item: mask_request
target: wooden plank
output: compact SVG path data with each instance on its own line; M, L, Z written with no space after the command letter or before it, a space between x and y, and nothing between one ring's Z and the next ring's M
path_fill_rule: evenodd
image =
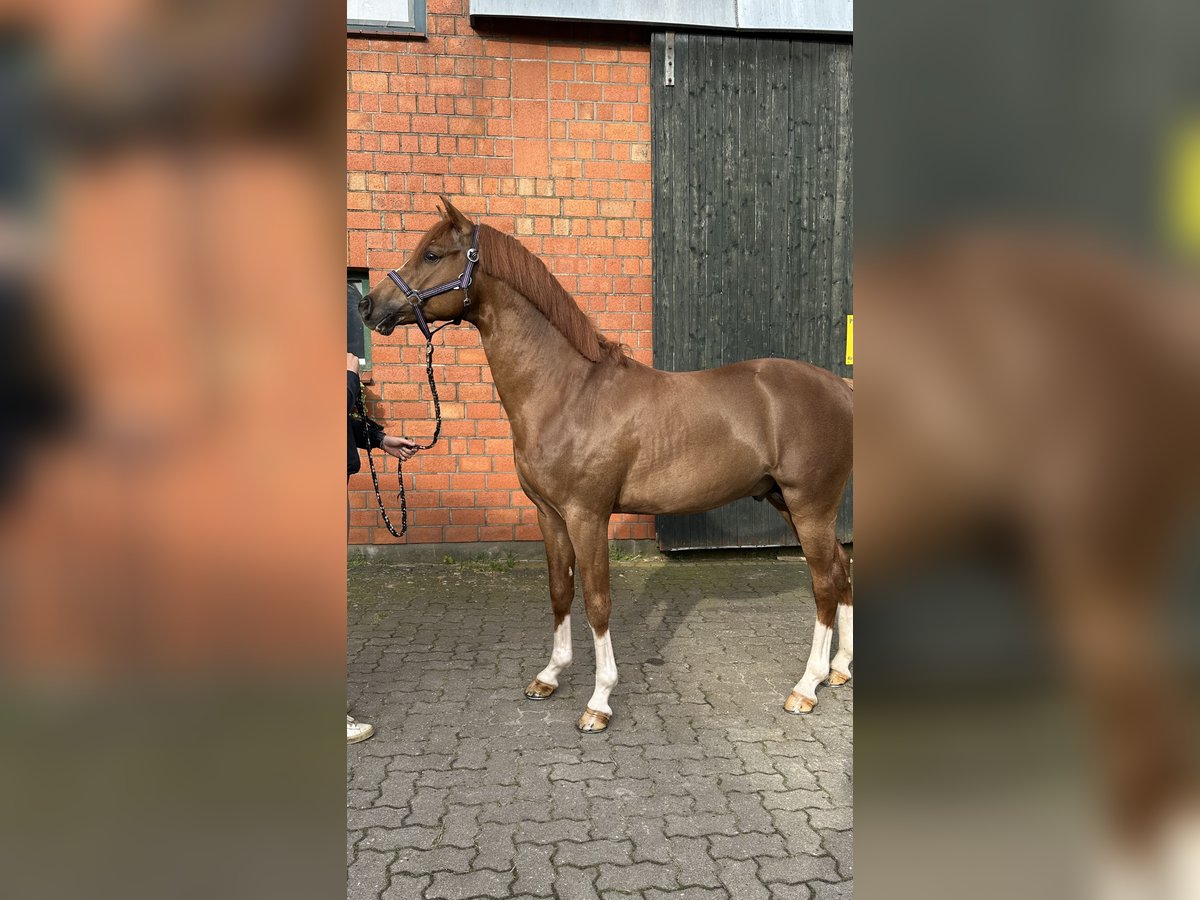
M764 355L804 359L849 377L853 372L844 364L845 318L851 308L850 44L838 41L683 32L675 33L675 86L662 85L663 33L652 37L653 282L655 295L654 365L671 370L706 368ZM659 542L666 550L690 547L777 546L796 543L790 530L770 506L747 499L712 512L693 516L658 517ZM839 535L850 539L849 493L839 523Z

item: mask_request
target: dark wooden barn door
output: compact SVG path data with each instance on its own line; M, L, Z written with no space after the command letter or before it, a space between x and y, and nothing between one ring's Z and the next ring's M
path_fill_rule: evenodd
M851 47L848 41L750 36L719 33L659 33L652 40L654 362L657 368L679 371L713 367L750 358L770 356L803 359L845 376L853 374L846 362L846 316L852 312ZM782 546L796 541L771 506L746 499L706 514L658 517L656 526L661 549ZM838 522L841 540L851 540L850 491Z

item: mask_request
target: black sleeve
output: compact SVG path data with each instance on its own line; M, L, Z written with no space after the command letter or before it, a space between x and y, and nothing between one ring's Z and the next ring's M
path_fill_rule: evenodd
M365 409L359 409L358 402L361 390L361 383L358 375L352 371L347 370L348 398L348 415L358 411L359 415L350 415L350 422L355 446L359 448L379 448L385 435L383 427L365 415Z

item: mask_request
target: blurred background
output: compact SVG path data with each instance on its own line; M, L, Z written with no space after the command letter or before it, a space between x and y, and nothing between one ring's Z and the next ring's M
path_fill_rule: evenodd
M1194 51L1200 8L1192 2L1026 2L968 6L932 0L899 5L859 1L855 29L855 300L859 326L856 383L856 588L861 605L856 666L856 891L863 897L983 897L1200 896L1194 861L1200 858L1193 777L1200 647L1197 402L1200 398L1200 309L1195 268L1200 253L1200 58Z
M6 807L0 850L6 897L331 897L343 889L343 756L345 499L339 478L344 147L342 13L336 5L284 2L16 2L0 12L0 640L0 790Z
M20 897L323 897L342 891L343 755L336 720L343 702L345 510L338 470L344 220L344 15L336 5L295 2L9 2L0 15L0 686L5 894ZM1172 851L1169 824L1187 819L1195 741L1200 522L1195 501L1200 330L1194 276L1200 245L1200 7L1178 0L964 4L858 0L854 40L858 456L855 561L860 602L857 684L857 890L862 897L1094 897L1109 865Z

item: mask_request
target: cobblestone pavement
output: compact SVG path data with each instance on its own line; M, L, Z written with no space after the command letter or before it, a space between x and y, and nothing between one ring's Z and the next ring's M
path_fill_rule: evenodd
M349 694L356 717L376 724L376 737L348 748L348 900L497 897L616 898L849 898L852 873L852 686L823 688L811 717L789 717L780 706L803 670L815 617L806 567L792 560L614 562L612 635L621 680L611 698L614 716L607 733L583 736L573 727L592 691L594 655L578 591L573 612L575 659L548 702L527 701L521 691L549 658L552 625L544 566L359 564L349 571Z

